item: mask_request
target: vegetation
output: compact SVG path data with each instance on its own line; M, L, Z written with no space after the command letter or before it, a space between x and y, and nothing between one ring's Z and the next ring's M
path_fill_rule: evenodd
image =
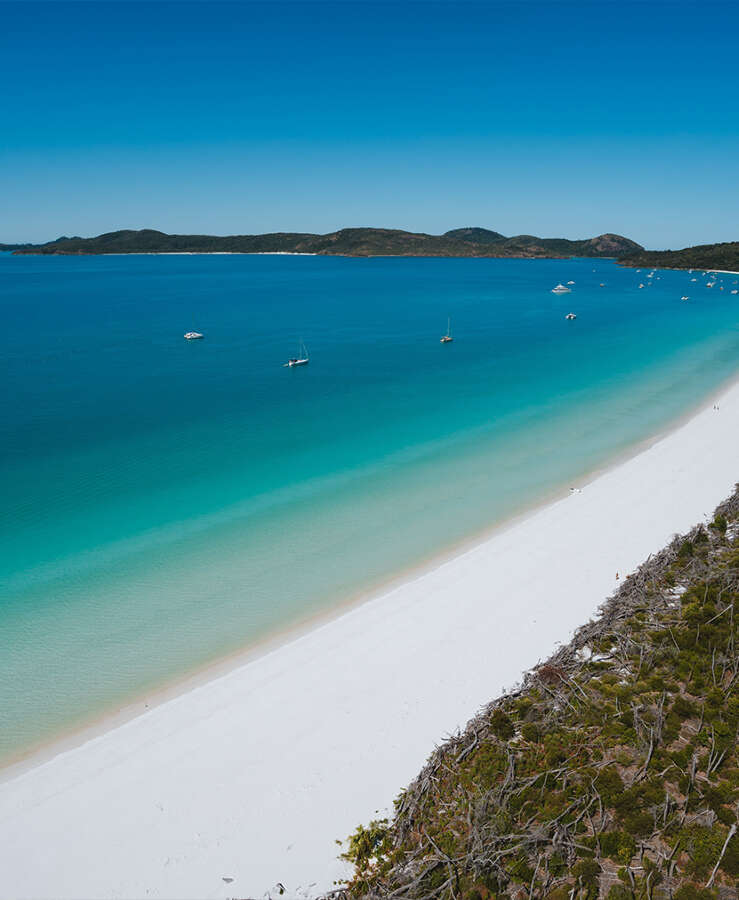
M736 740L739 723L739 622L735 609L739 595L739 490L718 509L712 523L677 539L628 578L601 611L600 617L579 630L570 644L526 676L522 687L492 703L461 732L435 751L418 777L397 799L394 818L360 827L346 843L344 857L354 865L354 877L334 898L439 898L443 900L491 900L497 898L568 900L726 900L739 897L739 757Z
M543 239L530 236L507 238L495 232L479 228L459 229L440 236L389 229L353 228L322 235L299 233L282 233L220 237L204 235L170 235L154 230L126 230L107 233L94 238L64 237L40 246L17 249L17 253L52 254L86 254L160 252L240 252L244 253L277 252L310 253L325 255L370 256L499 257L552 257L573 256L614 257L642 249L637 243L616 235L604 235L586 240Z
M739 242L721 243L695 246L675 251L671 250L663 251L647 251L643 250L623 256L619 261L622 265L634 267L653 267L683 269L693 268L707 270L714 269L732 271L739 271Z

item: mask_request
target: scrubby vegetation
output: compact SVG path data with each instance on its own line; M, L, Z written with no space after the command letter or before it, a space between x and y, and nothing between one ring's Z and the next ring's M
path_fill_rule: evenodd
M684 269L697 268L706 270L713 269L732 271L739 271L739 242L721 243L695 246L675 251L671 250L663 251L649 251L641 250L624 256L618 261L623 265L635 267L654 267Z
M172 235L151 229L114 231L93 238L63 237L39 246L16 249L17 253L49 254L53 255L158 252L240 252L244 253L275 252L312 253L322 255L378 256L487 257L563 257L572 256L615 257L643 249L639 244L617 235L608 234L585 240L547 239L525 235L508 238L496 232L480 228L459 229L438 235L379 228L349 228L323 235L306 233L278 233L255 235L213 236L207 235Z
M709 527L697 527L645 563L604 606L598 619L580 629L571 643L529 674L520 688L492 703L459 734L436 750L419 776L396 801L395 818L361 827L345 843L345 856L354 866L354 877L336 898L441 898L447 900L491 900L495 898L703 900L736 898L739 875L739 758L736 741L739 724L739 621L735 607L739 596L739 490L717 512Z

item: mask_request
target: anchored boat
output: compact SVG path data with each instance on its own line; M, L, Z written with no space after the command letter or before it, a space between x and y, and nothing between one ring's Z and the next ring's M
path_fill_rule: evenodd
M307 349L301 339L297 356L289 359L287 363L283 366L292 368L307 365L309 362L309 357Z

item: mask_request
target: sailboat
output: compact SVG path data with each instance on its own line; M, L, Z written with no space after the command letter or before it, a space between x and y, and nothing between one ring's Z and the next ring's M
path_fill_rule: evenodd
M448 318L448 324L446 334L440 338L440 343L448 343L453 341L453 338L451 332L450 322L450 318Z
M289 359L287 363L284 364L284 367L295 367L307 365L309 362L308 352L302 339L299 344L298 355L295 357Z

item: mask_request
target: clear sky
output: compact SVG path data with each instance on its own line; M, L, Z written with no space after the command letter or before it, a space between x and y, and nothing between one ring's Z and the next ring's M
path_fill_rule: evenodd
M397 2L269 3L35 2L0 2L0 241L49 240L62 234L87 236L120 228L152 227L174 232L229 234L282 230L321 231L364 224L436 232L476 224L503 232L579 238L614 230L655 249L739 238L739 4L696 2Z

